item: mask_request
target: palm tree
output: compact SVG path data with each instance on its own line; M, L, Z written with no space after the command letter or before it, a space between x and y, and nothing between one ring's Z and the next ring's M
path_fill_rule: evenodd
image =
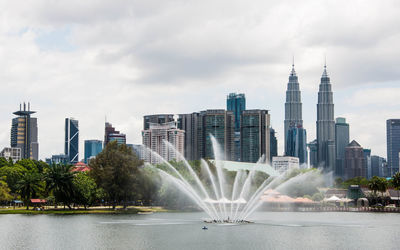
M19 190L21 197L24 201L28 207L25 209L29 210L29 205L30 199L36 195L42 186L41 179L41 177L39 173L29 171L25 173L24 174L21 179L17 182L17 189Z
M71 209L70 203L71 203L74 197L74 190L73 186L74 172L71 171L72 165L58 164L52 164L49 168L45 175L46 185L46 190L49 192L53 192L54 196L55 196L56 202L61 202L65 205L66 205Z
M398 196L397 205L399 206L400 189L400 172L397 172L396 174L392 176L391 183L395 190L397 190Z

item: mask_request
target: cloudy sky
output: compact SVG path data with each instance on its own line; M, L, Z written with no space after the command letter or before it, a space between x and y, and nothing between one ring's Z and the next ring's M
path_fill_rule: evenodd
M194 1L115 0L111 1L88 0L82 1L29 0L23 1L0 0L0 147L9 146L12 112L18 109L20 102L30 101L32 109L37 111L41 159L63 151L64 120L67 116L79 119L81 159L83 156L83 139L103 139L105 117L118 129L127 134L127 143L141 143L142 115L158 113L185 113L215 108L226 108L226 95L231 92L246 93L247 108L270 109L272 125L278 132L279 152L283 152L283 128L285 93L293 54L302 92L304 125L307 130L309 142L315 138L315 128L317 93L325 57L334 92L335 116L346 117L350 125L350 138L358 141L363 147L372 149L372 153L386 157L386 118L400 118L400 28L400 1L257 1L212 0Z

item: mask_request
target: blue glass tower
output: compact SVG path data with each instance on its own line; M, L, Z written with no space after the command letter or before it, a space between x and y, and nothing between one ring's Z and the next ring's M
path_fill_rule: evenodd
M78 162L79 160L79 131L78 120L74 120L73 118L66 118L65 121L65 155L67 155L69 160L69 162L73 164Z
M299 125L295 127L290 127L287 133L287 140L285 154L287 156L299 157L299 163L302 164L307 164L307 151L306 134L306 130L300 125Z
M234 134L235 151L235 155L234 160L236 161L240 161L240 151L241 153L240 144L240 125L241 121L240 120L242 112L246 109L246 102L245 95L242 93L238 94L234 93L230 93L227 97L227 109L228 111L232 111L234 115L234 128L235 136Z
M89 159L98 155L102 150L102 141L100 140L85 140L84 143L85 155L84 160L87 165L89 160Z
M400 142L400 119L388 119L387 122L387 161L389 169L389 172L390 176L394 175L395 173L399 171L399 164Z

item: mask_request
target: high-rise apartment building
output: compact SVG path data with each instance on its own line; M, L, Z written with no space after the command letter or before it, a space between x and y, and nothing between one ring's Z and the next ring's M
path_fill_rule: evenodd
M175 121L174 120L174 115L172 114L157 114L153 115L148 115L144 116L143 130L145 130L149 129L150 125L150 123L157 124L162 124Z
M0 153L0 157L2 157L6 159L7 160L11 159L14 163L20 160L21 160L21 149L16 147L15 148L9 147L5 147Z
M335 138L336 156L335 175L339 177L343 177L343 173L345 154L345 149L349 143L349 125L350 124L346 123L346 119L341 117L337 117L339 118L336 118L335 129Z
M345 152L344 178L345 180L350 179L356 177L367 177L365 159L363 148L354 140L346 147Z
M387 162L390 176L392 176L397 172L399 171L399 164L400 142L400 119L388 119L387 122Z
M84 160L85 164L88 164L90 159L95 157L102 151L103 143L101 140L85 140L84 143L84 151L85 149L84 155L85 153Z
M240 158L242 162L257 162L263 155L268 163L270 159L270 114L268 114L268 110L243 110L241 116L241 129L240 134L241 152L241 156Z
M242 94L230 93L227 97L227 111L232 111L234 115L234 121L235 125L234 126L234 130L235 155L234 160L236 161L240 161L241 150L240 147L241 146L240 139L241 138L240 133L241 116L242 112L246 109L246 103L245 94L241 93Z
M66 118L65 121L65 141L64 154L68 156L69 162L73 164L77 163L79 160L79 125L78 120L76 120L72 118Z
M187 160L199 160L200 158L198 145L199 145L198 141L199 125L199 113L195 112L196 113L186 114L180 114L178 119L178 123L177 125L178 129L185 131L184 144L184 155Z
M117 141L118 144L126 144L126 135L121 133L114 128L111 123L106 122L105 125L105 130L104 145L104 149L108 143L112 141Z
M182 130L176 128L175 122L169 122L163 124L153 123L149 123L149 129L142 131L142 142L145 147L156 153L163 158L168 161L175 159L179 161L183 159L179 156L184 154L184 138L185 132ZM162 159L152 154L148 151L144 151L144 160L153 164L157 164L162 163ZM173 148L169 147L166 142L172 144Z
M22 105L20 105L20 110L13 113L13 114L19 116L12 119L11 134L10 143L11 147L16 147L21 149L21 157L25 159L31 159L38 160L39 156L38 131L37 122L37 118L30 117L32 114L37 112L30 110L30 102L27 108L25 102L22 109Z
M302 111L301 94L299 86L298 77L295 71L294 66L294 62L292 65L292 70L289 76L289 81L287 85L286 97L285 108L284 133L284 148L287 148L288 133L291 128L296 128L303 125L302 115ZM306 140L305 142L300 142L301 145L306 144Z
M214 159L214 153L211 138L213 135L224 153L224 160L233 160L235 156L234 141L234 115L232 111L227 111L218 109L216 110L211 110L201 111L198 118L199 124L198 142L198 146L199 154L200 158L210 158Z
M319 86L318 98L317 111L317 120L316 124L317 130L317 148L318 146L317 155L318 165L321 165L325 171L334 171L335 169L336 158L335 141L335 129L334 112L333 95L331 87L330 79L327 73L326 66L325 64L323 73L321 78L321 82Z
M306 131L301 125L294 126L296 127L291 126L287 132L287 140L285 152L285 156L291 156L299 158L299 161L300 165L305 164L307 164L308 160L307 154Z

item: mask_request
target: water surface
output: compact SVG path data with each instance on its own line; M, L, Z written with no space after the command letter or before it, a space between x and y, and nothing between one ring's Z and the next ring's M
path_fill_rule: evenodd
M378 213L322 212L262 212L254 214L252 218L256 223L244 225L214 225L208 224L208 230L202 230L205 213L160 213L144 215L0 215L0 249L203 249L353 249L400 249L400 214Z

